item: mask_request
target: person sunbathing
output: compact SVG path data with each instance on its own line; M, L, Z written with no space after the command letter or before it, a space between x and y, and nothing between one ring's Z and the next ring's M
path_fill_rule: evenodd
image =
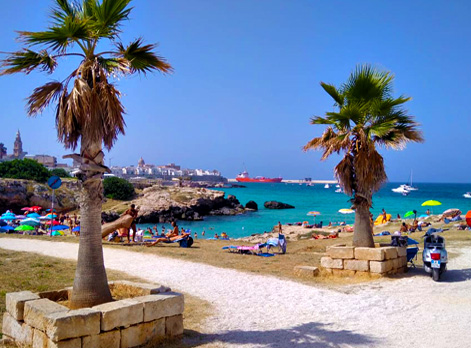
M178 239L180 239L190 235L189 233L183 232L182 232L181 236L179 233L179 229L175 222L172 222L173 230L165 235L165 237L157 238L154 242L150 243L147 243L146 246L150 247L162 242L172 242Z

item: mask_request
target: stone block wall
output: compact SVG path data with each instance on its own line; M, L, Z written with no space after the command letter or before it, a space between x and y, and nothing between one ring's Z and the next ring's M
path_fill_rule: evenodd
M387 246L371 248L357 247L342 245L336 245L328 248L326 252L327 256L321 258L321 267L328 273L338 276L372 275L379 276L401 273L405 272L407 268L407 251L406 247L397 247Z
M3 317L3 333L5 337L14 340L17 344L29 346L36 348L109 348L152 347L157 342L165 338L178 336L183 334L183 321L184 299L182 294L172 292L166 287L156 287L152 285L124 281L120 282L110 282L110 288L117 290L130 291L140 296L103 304L90 308L71 310L53 301L68 299L71 289L45 292L37 294L27 291L6 294L6 311Z

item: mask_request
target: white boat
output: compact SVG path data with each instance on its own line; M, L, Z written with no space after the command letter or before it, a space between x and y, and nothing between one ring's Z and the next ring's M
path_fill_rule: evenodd
M410 180L410 184L403 184L396 188L393 188L392 191L396 193L400 193L405 196L409 194L412 191L416 191L419 189L415 187L413 187L412 180L412 171L411 169Z
M330 189L330 185L329 184L325 184L324 188L328 189L329 187Z
M340 188L339 188L335 190L335 193L343 193L342 189Z
M463 194L463 197L466 198L471 198L471 192L465 192L467 193Z

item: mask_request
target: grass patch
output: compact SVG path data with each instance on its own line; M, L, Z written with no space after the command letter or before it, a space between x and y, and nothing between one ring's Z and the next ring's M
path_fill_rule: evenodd
M71 261L50 257L42 256L38 254L12 251L0 249L0 312L2 316L5 311L5 293L27 290L34 292L48 291L61 289L65 287L72 286L76 267L76 263ZM192 336L202 329L202 323L211 313L211 305L205 301L185 293L185 309L184 314L185 336ZM130 276L124 273L112 270L107 270L108 280L127 280L141 282L146 282L146 280ZM0 320L0 339L2 330L2 320ZM178 342L170 343L170 347ZM171 289L177 291L179 289Z

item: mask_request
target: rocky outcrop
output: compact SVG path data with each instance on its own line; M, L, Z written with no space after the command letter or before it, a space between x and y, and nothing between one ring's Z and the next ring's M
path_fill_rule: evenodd
M284 203L275 201L268 201L264 203L264 207L268 209L291 209L295 208L295 207L289 204Z
M46 184L41 184L34 181L17 179L6 179L2 178L0 181L0 211L11 210L18 214L21 214L21 208L36 205L44 207L51 207L52 191ZM67 210L72 210L78 208L78 199L80 190L78 181L74 180L62 180L62 186L55 191L54 205L56 209Z
M245 208L248 209L257 211L258 210L258 206L256 202L251 200L246 203Z
M207 215L234 215L244 213L245 209L240 203L235 196L230 195L225 199L225 193L221 191L210 190L203 188L175 187L161 186L155 185L155 186L144 189L142 195L138 198L132 201L140 211L137 220L138 223L145 223L168 222L175 219L192 221L201 220Z

